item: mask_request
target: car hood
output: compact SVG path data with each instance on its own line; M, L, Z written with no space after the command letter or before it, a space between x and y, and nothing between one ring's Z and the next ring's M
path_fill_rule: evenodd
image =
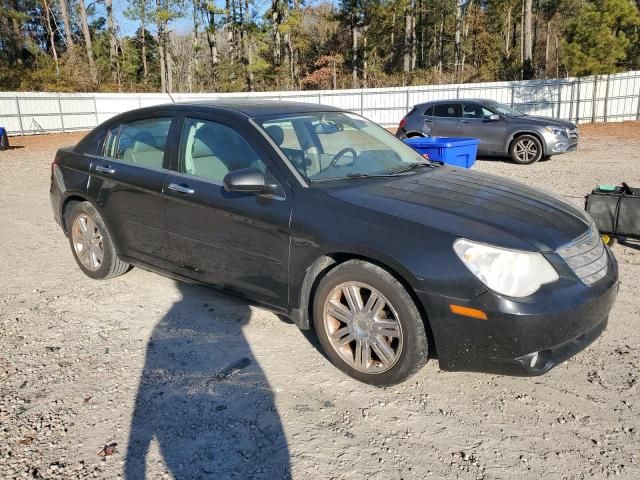
M564 120L549 117L539 116L526 115L521 117L511 117L519 122L528 123L533 123L538 124L544 126L554 126L571 129L577 127L574 123Z
M326 193L336 199L361 207L451 233L456 236L509 248L537 251L553 251L575 239L586 232L590 224L590 218L584 212L551 194L504 178L468 170L442 166L414 174L386 180L377 179L355 180L346 186L326 189Z

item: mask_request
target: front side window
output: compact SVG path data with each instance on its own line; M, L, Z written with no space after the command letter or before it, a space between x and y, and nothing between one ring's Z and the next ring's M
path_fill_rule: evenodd
M456 103L445 103L441 104L435 105L434 110L434 115L437 117L447 117L451 118L460 117L461 111L460 104Z
M186 118L181 137L180 172L202 178L214 181L221 184L227 173L246 168L256 168L266 174L266 166L257 153L237 131L226 125L218 122L196 119Z
M130 163L145 167L159 169L163 168L164 152L172 118L157 118L155 119L146 119L125 123L110 130L105 139L103 155Z
M493 112L479 104L463 104L462 110L462 114L463 118L470 118L481 119L489 117Z
M427 163L419 154L379 126L354 114L343 112L311 112L258 119L262 127L297 171L310 182L341 179L358 176L375 175L387 175L419 163Z

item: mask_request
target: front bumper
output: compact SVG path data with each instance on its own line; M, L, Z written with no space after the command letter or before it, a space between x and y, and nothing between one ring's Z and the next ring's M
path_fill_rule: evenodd
M578 147L578 137L571 137L559 136L548 133L544 133L544 137L545 145L544 144L545 155L554 155L576 151Z
M541 375L586 347L598 337L607 326L608 316L617 296L618 286L618 274L616 262L610 254L608 275L592 286L586 286L577 280L573 282L565 281L543 286L540 291L524 301L515 301L487 291L472 300L463 300L455 297L422 292L417 292L428 314L434 337L440 367L444 370L461 370L525 376ZM488 320L480 320L453 314L450 309L449 304L463 305L486 312Z

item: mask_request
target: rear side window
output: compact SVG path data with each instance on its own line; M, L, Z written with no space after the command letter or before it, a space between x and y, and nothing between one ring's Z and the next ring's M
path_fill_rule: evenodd
M460 104L454 103L447 103L443 104L439 104L435 106L434 111L434 115L437 117L448 117L452 118L461 116L461 109Z
M146 119L125 123L108 131L104 143L104 156L110 157L130 163L146 167L159 169L163 167L164 153L172 118L157 118L155 119Z
M424 113L425 116L434 116L434 108L433 106L429 106Z

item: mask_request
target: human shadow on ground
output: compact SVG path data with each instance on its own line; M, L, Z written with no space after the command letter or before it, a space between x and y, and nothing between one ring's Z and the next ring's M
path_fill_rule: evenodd
M253 355L241 328L249 321L251 312L247 305L204 287L178 283L182 296L156 325L147 346L146 359L136 398L125 462L125 480L140 480L151 477L147 473L147 458L152 442L156 443L167 471L176 479L290 479L290 468L288 447L269 383Z

